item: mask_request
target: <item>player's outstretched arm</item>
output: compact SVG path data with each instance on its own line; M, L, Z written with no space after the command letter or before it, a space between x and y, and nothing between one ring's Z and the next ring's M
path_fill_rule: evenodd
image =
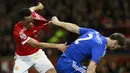
M97 73L95 72L96 70L96 66L97 66L95 62L94 61L90 61L89 65L87 69L86 73Z
M72 23L59 21L57 17L56 16L52 17L52 18L50 22L56 25L66 29L67 30L71 32L79 34L79 31L80 27L75 24Z
M32 38L30 38L26 43L31 46L36 48L45 49L45 48L48 49L53 48L51 49L55 48L63 52L65 51L67 47L66 43L60 44L47 43L43 42L39 42L36 40Z
M37 6L30 7L29 9L32 10L37 11L38 10L42 10L44 8L43 4L39 2Z

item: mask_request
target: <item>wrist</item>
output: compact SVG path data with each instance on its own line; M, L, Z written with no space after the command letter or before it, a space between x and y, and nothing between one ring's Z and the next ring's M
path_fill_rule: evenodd
M52 23L58 26L62 25L61 24L61 22L59 21L55 21L57 22Z

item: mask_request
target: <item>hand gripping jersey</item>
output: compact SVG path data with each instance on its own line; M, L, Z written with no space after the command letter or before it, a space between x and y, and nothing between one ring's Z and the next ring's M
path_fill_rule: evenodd
M86 59L87 59L88 56L91 56L91 60L95 62L96 63L98 63L100 59L104 56L106 52L107 42L106 38L103 36L98 32L92 29L84 28L80 28L80 37L74 42L69 46L62 56L66 56L71 58L76 61L76 62L81 63Z
M35 39L35 40L39 41L38 36L39 33L46 24L47 23L43 22L47 20L41 16L34 11L32 11L32 13L33 19L37 20L37 23L35 24L41 24L37 26L36 26L31 29L27 29L23 26L21 22L19 22L15 25L13 33L14 34L14 38L16 42L16 54L20 55L21 56L30 55L38 51L39 49L38 48L34 48L30 46L27 44L26 43L29 39L30 37Z

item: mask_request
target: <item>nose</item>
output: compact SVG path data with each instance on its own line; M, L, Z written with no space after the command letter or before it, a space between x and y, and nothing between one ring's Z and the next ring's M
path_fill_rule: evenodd
M33 23L31 22L28 24L33 25Z
M29 25L29 27L33 27L34 26L33 22L30 22Z

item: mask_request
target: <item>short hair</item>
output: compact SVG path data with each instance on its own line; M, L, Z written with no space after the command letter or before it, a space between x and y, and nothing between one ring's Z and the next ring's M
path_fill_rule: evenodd
M31 10L28 8L22 8L24 9L20 9L18 13L21 20L23 20L25 16L30 16L31 14Z
M119 33L114 33L110 35L109 38L113 40L117 40L119 45L123 47L125 44L125 36L123 34Z

